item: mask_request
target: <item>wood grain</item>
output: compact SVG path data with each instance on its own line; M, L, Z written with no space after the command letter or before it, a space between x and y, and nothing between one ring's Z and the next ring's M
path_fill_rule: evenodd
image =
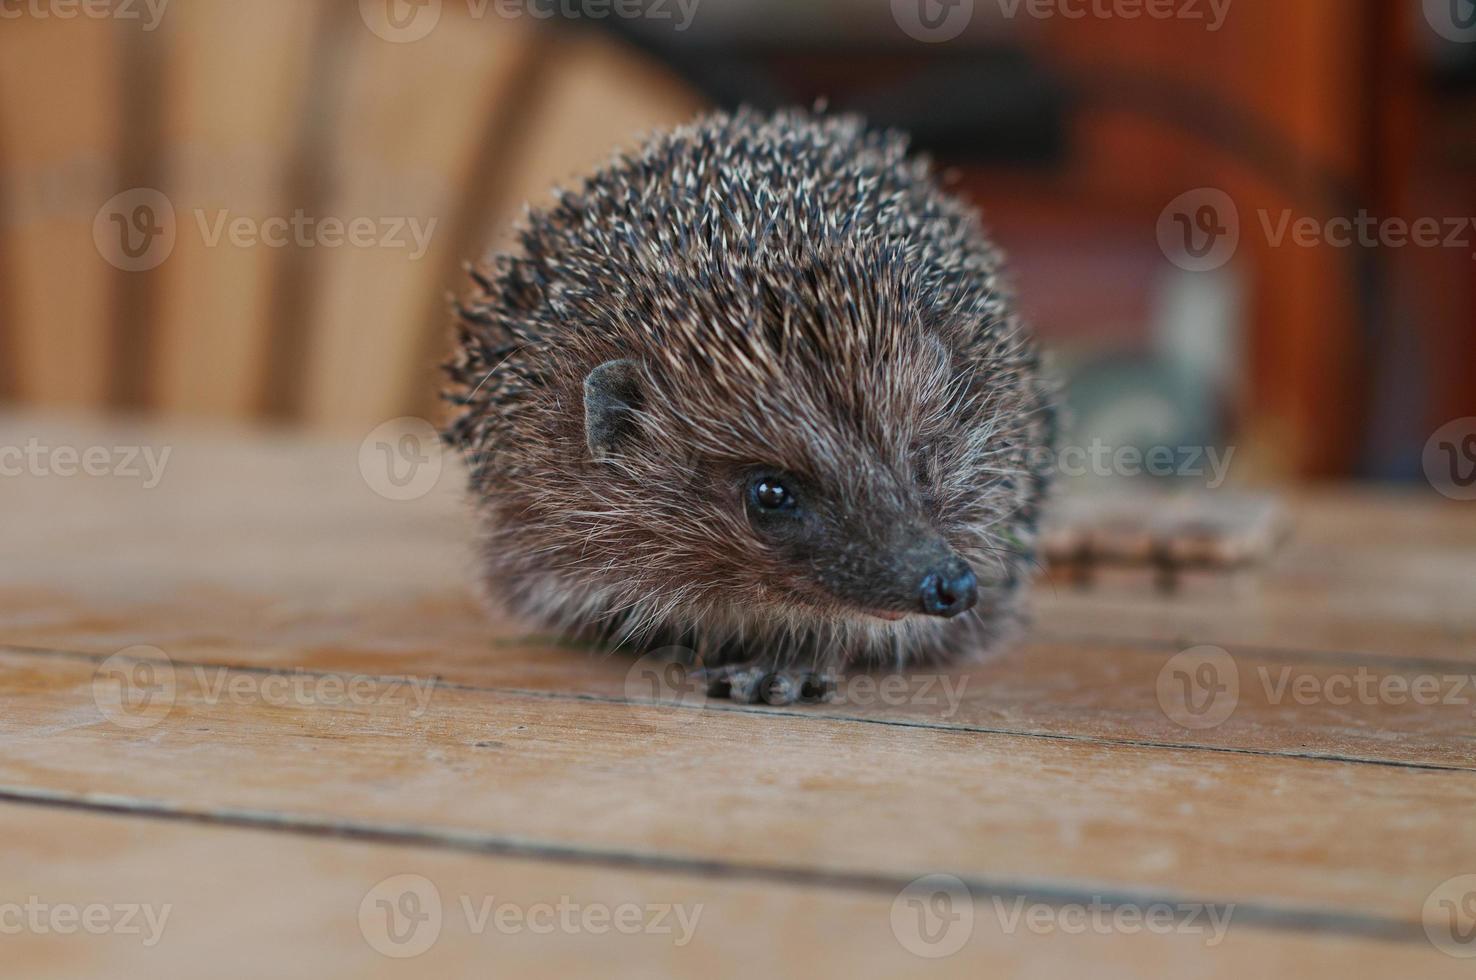
M0 90L5 102L0 139L6 150L3 179L8 211L1 233L5 236L6 284L13 292L6 302L8 345L17 363L11 368L17 401L48 406L101 407L111 390L107 364L114 321L111 305L119 273L94 245L94 218L114 195L129 189L117 185L120 61L119 24L111 19L22 16L6 16L0 35Z
M562 37L550 55L559 66L537 97L538 111L529 115L530 129L522 135L517 158L512 162L485 234L484 248L504 248L513 241L514 226L526 207L548 205L555 187L571 187L590 169L607 161L618 148L630 149L646 133L688 121L705 107L701 99L647 59L599 34L588 32ZM579 125L568 125L569 119L578 119Z
M320 219L374 224L375 236L363 244L315 248L310 258L318 274L307 363L305 416L319 426L367 429L405 412L418 399L411 382L426 378L423 337L444 329L444 322L422 323L428 297L444 294L458 284L444 278L451 261L445 253L461 190L480 151L481 123L508 95L533 31L527 18L456 24L448 21L414 44L393 44L364 29L354 34L348 57L344 105L333 125L330 167L339 179Z
M490 622L471 595L472 535L454 460L445 460L436 487L416 501L385 500L366 484L352 443L218 436L219 444L190 429L103 430L14 421L0 431L17 445L41 432L48 444L140 444L157 455L172 451L160 485L147 490L139 479L41 479L0 483L0 498L16 519L6 541L17 561L0 566L0 643L109 655L132 644L151 644L181 662L242 665L263 669L433 676L467 686L613 699L649 697L649 665L560 646L513 623ZM888 695L869 682L842 687L836 703L803 708L804 712L1021 734L1469 769L1476 757L1469 724L1476 695L1476 624L1471 625L1468 529L1460 511L1384 495L1321 495L1293 501L1298 538L1243 595L1157 596L1152 591L1039 589L1036 625L1023 644L977 665L911 679ZM1196 719L1171 714L1159 685L1175 683L1176 654L1204 643L1228 649L1240 690L1232 714L1211 727L1185 727ZM1335 532L1338 521L1382 527L1360 545ZM1359 557L1356 548L1383 549L1378 563ZM64 525L44 518L57 507L71 516ZM1377 581L1379 566L1397 569L1393 579ZM263 477L280 489L268 494L256 489ZM1365 652L1387 638L1386 652Z
M842 687L842 702L771 709L738 706L680 688L653 704L644 665L559 644L484 614L471 595L474 538L455 460L429 458L424 495L392 500L360 444L215 427L135 426L12 414L0 420L0 445L132 450L166 465L98 477L36 472L0 481L7 558L0 570L0 828L14 826L25 894L63 894L84 874L93 894L175 895L189 928L151 952L106 938L28 936L16 947L37 976L95 974L101 958L157 975L188 974L208 942L232 949L230 936L276 934L283 942L231 957L233 967L267 969L289 947L306 975L398 975L403 964L368 952L350 917L368 888L393 873L422 873L448 894L647 896L708 904L712 925L689 947L497 939L453 929L416 963L448 976L501 963L522 974L598 961L607 972L732 972L749 961L804 964L807 973L1016 973L1023 975L1265 972L1442 975L1464 964L1432 952L1422 926L1435 888L1476 868L1470 704L1342 696L1360 676L1404 685L1471 675L1471 528L1466 511L1413 496L1353 490L1289 496L1294 542L1248 582L1151 597L1117 581L1086 591L1044 586L1035 629L1021 645L988 661L894 689ZM1120 909L1187 902L1234 910L1227 938L1210 951L1198 935L1043 935L1003 927L996 899L1059 911L1097 903ZM902 951L889 925L893 900L920 874L956 874L969 890L978 925L964 950L935 964ZM1240 688L1230 715L1207 727L1186 719L1163 692L1187 646L1218 642ZM278 905L242 900L277 887Z
M1145 894L1236 902L1251 917L1332 919L1347 931L1412 936L1426 894L1461 867L1476 866L1476 833L1466 815L1476 802L1476 782L1465 773L1058 740L793 716L783 722L748 712L654 710L640 705L567 700L370 679L346 686L311 678L267 684L261 673L152 664L153 699L130 713L109 697L145 694L131 654L110 662L3 654L0 663L0 787L13 794L41 793L77 800L129 799L191 814L263 813L294 822L420 828L427 834L617 861L623 855L695 868L706 864L898 881L942 870L990 888Z
M632 656L603 656L536 637L494 634L471 596L316 607L200 589L176 595L174 604L85 605L57 594L11 593L0 596L0 615L12 624L8 636L29 649L86 651L102 658L134 644L156 646L180 664L243 665L258 670L417 676L492 691L531 691L575 698L650 700L684 707L819 715L1011 734L1476 770L1476 742L1470 727L1476 704L1476 666L1454 662L1419 663L1363 658L1349 661L1274 651L1238 650L1232 657L1238 690L1232 714L1202 728L1161 685L1175 685L1177 647L1029 640L978 665L946 670L842 678L827 701L813 705L751 708L704 700L699 679ZM426 622L435 622L435 640L426 639Z
M289 150L282 142L307 108L309 65L321 5L297 0L270 0L243 5L223 0L207 0L180 6L168 20L167 102L160 158L182 231L168 262L160 270L157 352L152 373L153 405L166 413L245 418L258 411L269 348L276 263L281 249L232 237L229 223L244 220L259 228L270 220L291 219L293 208L287 193Z
M1233 646L1264 646L1332 653L1359 653L1416 658L1435 657L1466 661L1476 658L1476 603L1472 588L1472 554L1476 552L1476 527L1466 507L1427 490L1379 491L1367 488L1330 493L1305 492L1290 498L1294 513L1292 538L1266 570L1231 581L1210 577L1213 587L1171 596L1154 595L1146 579L1127 588L1076 589L1064 581L1036 591L1040 628L1063 640L1088 635L1184 644L1210 642Z
M1205 934L1081 933L1007 926L1014 903L977 895L965 945L951 957L927 960L905 950L890 927L894 894L794 883L778 887L763 881L546 862L380 841L307 837L226 826L0 803L0 828L12 844L4 899L34 895L50 904L142 904L168 914L156 944L145 946L150 933L59 936L26 932L6 937L7 966L37 980L91 976L195 977L204 962L216 978L362 978L580 975L597 962L601 975L613 977L686 976L884 976L1057 978L1088 962L1095 977L1124 978L1185 973L1207 978L1276 975L1465 976L1464 963L1415 945L1350 939L1332 945L1323 937L1231 926L1218 944ZM389 958L370 946L358 909L385 891L383 881L413 874L433 885L441 901L440 931L427 950L413 958ZM684 907L695 926L683 945L681 932L596 933L582 927L584 909L626 905ZM580 928L545 934L477 918L488 900L520 911L562 902L579 909ZM241 936L273 937L243 949Z

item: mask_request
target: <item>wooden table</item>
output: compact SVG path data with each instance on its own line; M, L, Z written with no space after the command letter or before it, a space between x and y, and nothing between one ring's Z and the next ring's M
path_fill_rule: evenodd
M0 447L33 447L20 475L0 476L0 833L0 957L14 977L165 976L883 975L1040 976L1471 975L1467 937L1476 876L1476 509L1426 493L1339 489L1294 497L1295 537L1270 568L1238 583L1204 579L1172 598L1117 580L1084 592L1042 583L1028 641L982 665L893 688L846 685L842 703L772 709L701 700L652 706L628 658L598 657L488 621L471 595L472 549L456 464L430 464L402 489L375 475L377 445L246 433L10 416L0 422ZM106 449L111 476L66 475L67 450ZM142 451L133 476L123 457L146 447L166 465L153 487Z

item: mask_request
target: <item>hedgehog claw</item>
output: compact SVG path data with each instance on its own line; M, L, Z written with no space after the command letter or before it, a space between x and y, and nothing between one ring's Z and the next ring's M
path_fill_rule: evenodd
M708 696L712 698L727 698L737 703L781 706L796 703L816 703L834 690L834 678L813 671L776 669L750 664L737 664L704 670Z

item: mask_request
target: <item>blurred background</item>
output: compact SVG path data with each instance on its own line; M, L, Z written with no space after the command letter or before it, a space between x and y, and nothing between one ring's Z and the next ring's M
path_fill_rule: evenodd
M1476 408L1476 0L441 0L0 0L0 402L54 409L237 420L360 434L397 415L439 416L437 366L449 344L448 296L462 290L464 262L504 243L523 208L648 132L714 106L828 103L910 131L958 191L974 200L1011 256L1022 307L1054 352L1072 407L1068 440L1076 445L1234 447L1233 481L1254 483L1335 478L1416 479L1430 434Z

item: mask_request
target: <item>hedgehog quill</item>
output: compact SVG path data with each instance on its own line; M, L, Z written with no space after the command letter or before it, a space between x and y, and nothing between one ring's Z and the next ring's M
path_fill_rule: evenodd
M482 574L491 599L527 621L609 649L687 648L707 670L715 694L756 701L834 671L942 662L983 652L1014 631L1034 554L1055 416L1035 343L1013 309L999 254L970 207L941 189L926 160L909 156L904 135L868 129L859 118L792 111L715 114L651 138L527 217L516 248L473 269L474 289L458 306L458 340L446 396L456 409L444 439L466 457L480 526Z

